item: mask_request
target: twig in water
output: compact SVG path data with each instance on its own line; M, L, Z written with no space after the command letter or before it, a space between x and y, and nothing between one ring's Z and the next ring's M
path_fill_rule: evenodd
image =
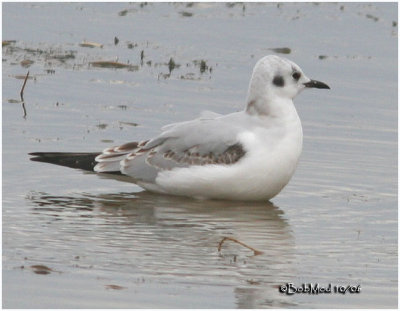
M26 111L25 104L23 96L24 89L28 78L29 76L29 71L28 71L26 76L22 87L20 93L21 101L24 114L23 117L25 118L27 114Z
M25 106L25 102L23 100L22 103L23 112L24 112L23 118L26 118L27 114Z
M220 253L223 243L227 240L229 240L239 244L253 251L255 256L263 254L263 252L259 251L248 245L234 238L228 237L223 237L223 238L219 244L218 246L218 250Z
M21 100L22 102L24 101L23 96L24 89L28 78L29 76L29 71L28 71L26 76L22 87L20 93Z

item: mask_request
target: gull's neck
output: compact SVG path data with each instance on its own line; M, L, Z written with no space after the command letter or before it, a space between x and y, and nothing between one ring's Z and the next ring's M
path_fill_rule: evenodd
M253 98L249 97L247 102L246 113L253 116L268 117L272 118L285 119L298 118L297 112L293 103L292 99L288 98L272 98L268 97L258 96L257 98Z

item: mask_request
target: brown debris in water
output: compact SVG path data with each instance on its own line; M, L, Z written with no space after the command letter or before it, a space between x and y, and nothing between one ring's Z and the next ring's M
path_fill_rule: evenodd
M109 284L104 286L106 287L104 288L108 289L119 290L126 289L126 287L121 286L113 284Z
M29 267L33 270L34 273L44 275L51 274L49 273L54 272L56 271L44 265L33 265Z
M103 48L103 45L99 43L86 41L84 41L80 43L79 46L84 47L93 48L97 47L99 48Z
M31 66L34 62L34 61L27 59L23 60L20 62L20 64L21 66L27 68Z
M126 68L134 70L138 70L139 69L138 66L122 63L114 61L93 61L95 62L90 62L89 64L95 67L108 68L120 69L121 68Z
M270 48L270 50L276 53L283 54L289 54L291 53L291 49L287 47L283 47L281 48Z
M241 245L253 251L255 256L263 254L263 252L258 250L234 238L230 237L223 237L223 238L220 242L218 246L218 250L220 253L223 243L227 240L229 240Z
M186 11L182 11L178 13L183 17L192 17L193 15L193 13Z
M2 47L10 45L16 43L16 40L3 40L2 43Z

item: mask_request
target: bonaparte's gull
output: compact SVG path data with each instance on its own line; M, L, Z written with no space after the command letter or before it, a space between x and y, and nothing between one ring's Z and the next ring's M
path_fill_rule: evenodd
M294 173L302 148L303 133L300 119L293 103L293 98L305 88L315 88L330 89L325 83L309 79L303 72L300 67L291 61L274 55L268 55L259 60L254 68L248 91L246 108L242 111L224 115L205 111L198 119L168 125L162 128L162 133L157 137L139 142L131 142L95 153L32 152L33 160L102 173L120 180L132 182L150 191L167 194L180 195L201 198L241 200L268 200L278 194L289 181Z

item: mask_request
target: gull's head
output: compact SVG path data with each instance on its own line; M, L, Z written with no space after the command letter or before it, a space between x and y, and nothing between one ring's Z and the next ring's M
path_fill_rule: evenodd
M258 61L254 68L250 83L248 95L247 110L249 113L268 114L272 105L276 102L282 102L286 99L291 101L299 92L306 88L322 88L329 89L329 86L322 82L310 79L303 72L299 66L290 60L273 55L269 55L264 57Z

